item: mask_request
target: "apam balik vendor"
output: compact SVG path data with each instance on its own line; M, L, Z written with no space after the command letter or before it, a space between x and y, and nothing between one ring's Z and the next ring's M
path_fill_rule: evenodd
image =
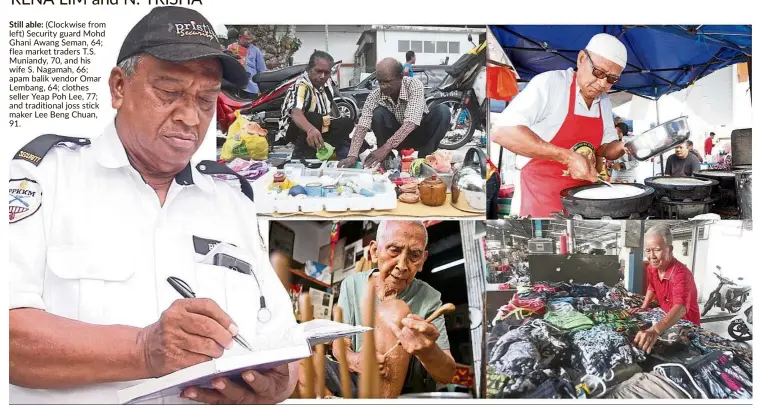
M518 155L516 163L520 176L512 203L512 213L520 216L549 217L555 212L563 212L559 193L564 189L588 184L599 180L595 164L602 158L615 161L625 153L624 142L619 141L613 119L612 106L607 93L619 80L627 62L627 50L623 43L613 36L602 33L592 37L585 49L579 51L576 69L548 71L535 76L507 107L495 124L492 134L492 140Z

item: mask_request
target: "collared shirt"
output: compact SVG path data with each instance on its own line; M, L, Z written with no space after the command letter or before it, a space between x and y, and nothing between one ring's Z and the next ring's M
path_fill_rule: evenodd
M244 67L250 76L249 82L246 91L250 93L259 93L259 86L253 81L253 77L260 72L264 72L267 70L262 52L254 45L249 45L246 50L245 54L246 54Z
M422 120L424 114L428 114L428 109L425 102L424 87L422 83L419 79L410 77L403 77L400 92L396 103L389 97L381 93L380 88L374 90L369 94L363 107L362 113L357 126L370 130L372 122L373 113L376 108L380 106L387 108L394 116L400 124L407 122L419 126ZM354 143L353 140L349 156L357 156L361 146L361 142ZM391 146L396 147L403 141L403 137L395 136L387 141Z
M547 71L534 77L528 84L507 106L496 121L494 127L527 126L543 140L550 143L561 127L568 113L570 94L570 87L574 74L574 69L570 68L566 70ZM603 144L616 141L618 137L613 120L612 106L609 98L606 93L595 99L588 108L577 85L576 89L577 95L574 110L575 115L597 118L602 114L603 124ZM530 158L517 155L516 166L519 170L529 162Z
M700 312L697 300L697 290L693 275L685 265L674 258L671 265L667 269L662 280L657 268L648 264L647 268L648 284L648 291L653 291L662 309L667 313L676 305L684 305L687 311L683 319L690 321L700 326Z
M316 113L323 116L329 115L334 102L333 96L329 86L325 86L318 88L313 85L310 80L307 72L304 72L288 90L285 97L281 110L281 118L279 122L279 130L278 139L285 136L292 121L291 115L293 109L299 109L303 112L307 112Z
M343 312L344 323L355 325L362 325L362 320L361 305L362 305L369 278L374 271L367 271L352 274L341 282L340 292L338 303ZM442 305L440 292L421 280L413 279L409 286L398 295L397 299L404 301L410 308L411 313L426 318ZM440 316L431 322L436 327L440 334L436 342L440 349L447 351L450 347L444 317ZM352 339L353 351L361 351L362 335L354 335ZM375 304L379 303L377 298Z
M113 123L89 145L72 150L62 146L53 147L37 166L23 160L11 160L10 179L25 179L25 189L43 193L41 205L25 200L36 212L10 223L9 309L34 308L62 317L96 325L125 325L142 328L156 322L173 301L181 298L166 281L170 275L185 280L199 298L211 298L237 322L243 336L248 339L260 334L278 332L295 324L290 298L272 268L258 232L254 205L237 187L203 174L190 165L177 175L170 187L164 205L160 205L156 193L130 164L115 128ZM118 390L141 382L131 381L65 389L31 389L10 385L10 402L14 404L116 404ZM241 250L243 260L252 266L254 277L217 266L199 263L214 242L230 243ZM257 279L273 318L265 325L256 321L260 292ZM187 401L173 397L153 402L177 404Z

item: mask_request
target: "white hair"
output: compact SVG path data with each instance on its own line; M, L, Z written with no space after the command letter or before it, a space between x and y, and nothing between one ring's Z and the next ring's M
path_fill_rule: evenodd
M424 233L425 238L424 243L424 247L427 247L428 243L428 235L427 230L423 222L419 221L409 220L383 220L379 223L376 234L376 241L380 247L385 237L386 230L389 223L396 223L401 224L403 223L407 224L411 224L420 227Z
M656 224L647 230L645 237L657 235L663 238L667 245L672 245L673 241L673 235L669 227L665 224Z
M130 77L134 75L136 71L136 67L140 60L143 58L144 54L138 53L123 60L117 65L124 73L126 77Z

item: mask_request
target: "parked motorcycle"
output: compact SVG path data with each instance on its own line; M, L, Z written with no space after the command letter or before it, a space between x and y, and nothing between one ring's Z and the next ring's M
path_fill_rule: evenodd
M721 274L721 267L717 265L718 273L714 271L714 275L719 279L719 284L715 290L710 295L708 300L705 305L701 316L705 316L709 310L715 306L719 306L723 312L727 310L732 313L738 312L746 301L750 293L751 286L739 286L734 282ZM739 277L737 281L742 281L743 277Z
M485 90L486 70L485 65L486 51L485 42L464 55L447 69L447 75L437 87L427 94L426 103L429 109L441 104L447 105L451 111L450 128L440 144L441 149L455 150L471 142L476 129L485 133L488 107L488 100L485 96ZM486 146L479 139L478 143L481 148Z
M297 81L299 76L307 69L308 64L300 64L278 70L257 73L252 79L259 87L260 93L255 95L251 94L229 87L224 87L218 96L217 105L217 119L218 129L226 133L229 127L235 120L235 111L239 110L242 115L259 118L268 133L268 140L271 147L278 131L281 109L288 89ZM357 112L351 109L346 109L344 105L351 105L351 101L339 94L337 85L333 78L342 61L338 61L333 64L331 79L327 82L333 91L334 99L337 106L338 117L351 117L352 112Z
M734 339L738 341L747 341L752 340L752 301L744 306L736 318L731 321L728 327L728 334Z

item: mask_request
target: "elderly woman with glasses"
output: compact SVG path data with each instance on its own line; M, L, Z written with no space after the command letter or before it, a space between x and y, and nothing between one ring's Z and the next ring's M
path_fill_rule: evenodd
M607 34L596 34L577 56L576 68L545 72L534 77L525 88L507 107L493 127L492 140L518 155L516 162L520 177L513 200L512 215L548 217L553 213L562 211L560 196L561 190L595 182L600 178L595 166L598 159L616 160L625 154L624 141L619 141L613 119L612 106L606 93L618 82L627 62L627 48L616 38Z

